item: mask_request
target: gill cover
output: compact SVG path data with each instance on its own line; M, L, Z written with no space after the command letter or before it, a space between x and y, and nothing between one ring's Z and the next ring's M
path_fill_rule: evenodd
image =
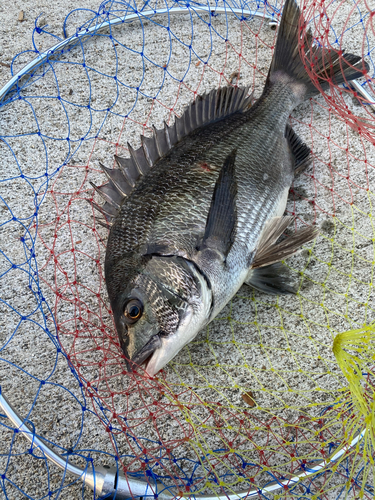
M117 329L121 345L127 361L128 370L132 371L148 359L151 363L154 352L162 347L162 339L174 336L181 324L187 325L199 306L201 294L201 285L194 273L193 264L180 257L156 256L150 258L142 270L135 276L122 295L121 300L121 306L114 314Z

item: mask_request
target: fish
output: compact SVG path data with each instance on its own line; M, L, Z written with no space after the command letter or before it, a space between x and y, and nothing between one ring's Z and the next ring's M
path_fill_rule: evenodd
M104 217L103 222L109 229L105 260L105 280L116 330L129 372L141 370L152 378L210 323L244 284L266 293L279 295L296 293L295 286L282 261L293 255L305 244L315 239L320 231L314 226L305 227L282 239L282 235L294 218L284 215L289 191L294 177L311 164L311 150L298 136L288 122L291 111L305 100L329 88L331 80L335 85L363 76L370 67L358 56L346 53L343 58L337 52L315 45L311 33L305 29L303 17L295 0L286 0L279 28L272 61L262 94L254 103L248 87L230 86L212 90L203 96L198 96L175 121L159 130L153 127L153 137L141 136L142 146L136 150L129 145L130 158L115 157L116 168L101 167L109 182L95 189L106 203L93 205ZM308 61L313 61L316 78L312 82L305 66ZM306 55L302 61L299 50L302 43Z

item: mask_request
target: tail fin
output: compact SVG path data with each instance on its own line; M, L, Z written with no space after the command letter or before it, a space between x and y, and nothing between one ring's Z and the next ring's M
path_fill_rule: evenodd
M369 65L358 56L351 54L342 54L332 49L324 49L314 45L311 33L307 31L299 8L295 0L286 0L284 7L275 49L267 80L267 86L281 80L291 85L296 94L300 96L302 100L310 97L328 89L331 82L337 85L363 76L369 69ZM304 62L300 55L300 46L304 47ZM310 66L310 72L305 66Z

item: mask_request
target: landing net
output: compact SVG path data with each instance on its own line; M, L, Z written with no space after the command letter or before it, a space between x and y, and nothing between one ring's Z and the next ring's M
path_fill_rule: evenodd
M356 89L331 86L330 91L300 105L289 120L296 131L312 149L313 166L294 180L286 211L296 217L295 227L314 224L322 229L317 240L286 263L299 283L298 295L274 298L244 287L213 322L153 380L126 372L105 289L103 266L107 235L89 201L97 200L89 181L99 185L106 181L97 164L114 165L113 155L129 156L127 142L137 148L141 134L151 135L151 127L171 123L196 96L222 85L251 85L259 98L267 74L276 37L275 24L283 7L279 2L145 3L141 7L121 1L102 3L97 11L75 10L68 15L63 29L78 35L72 44L52 52L41 64L19 80L1 101L2 124L0 201L0 296L0 389L35 433L65 458L89 471L94 465L117 465L128 477L148 480L150 499L167 490L178 497L198 494L227 495L258 488L258 498L334 499L374 497L374 334L375 307L373 289L375 234L372 211L375 181L375 121L371 105ZM55 467L0 414L0 491L4 498L94 498L94 494L77 480ZM364 56L371 68L359 83L373 99L375 17L369 2L352 0L325 2L306 0L300 5L317 44ZM20 54L12 62L14 72L38 54L36 38L51 46L58 41L38 26L34 32L34 51ZM99 30L101 23L134 14L136 19ZM273 494L263 489L275 481L283 486ZM146 16L146 13L166 8L167 14ZM307 477L296 482L290 479L305 471ZM186 7L186 13L172 14L175 7ZM313 60L306 63L314 79ZM360 432L363 437L350 447ZM343 449L339 459L330 458Z

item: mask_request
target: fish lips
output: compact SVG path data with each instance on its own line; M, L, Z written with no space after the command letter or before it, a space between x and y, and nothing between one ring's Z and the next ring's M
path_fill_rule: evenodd
M157 349L162 346L161 336L161 332L152 336L148 342L135 354L131 360L126 359L127 367L129 372L133 372L147 360L153 353Z

